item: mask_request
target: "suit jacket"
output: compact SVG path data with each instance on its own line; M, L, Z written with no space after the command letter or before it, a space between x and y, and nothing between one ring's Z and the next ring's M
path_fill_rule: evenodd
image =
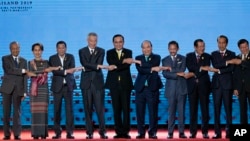
M141 92L143 89L145 85L146 81L147 81L149 89L152 91L157 91L161 88L163 87L162 81L161 80L158 74L159 73L154 71L152 72L151 73L151 68L157 66L159 66L161 61L161 57L159 55L155 54L152 53L148 58L148 61L146 61L145 57L143 54L136 57L136 60L140 60L142 65L136 64L136 68L138 72L137 78L136 78L135 82L134 87L137 92Z
M75 60L73 55L71 54L66 53L65 56L63 63L63 65L62 65L59 57L58 54L57 54L50 56L49 61L49 65L53 67L62 66L63 69L52 71L53 75L52 78L51 91L58 93L60 91L64 84L64 78L65 80L67 85L70 91L72 91L76 88L76 84L74 76L74 74L65 74L65 71L66 69L75 68Z
M244 59L241 64L235 66L235 70L233 74L234 80L233 82L234 86L234 90L238 90L240 95L243 88L248 92L250 92L250 86L249 88L250 84L250 53L249 53L245 61ZM240 55L238 55L237 58L240 59L243 57Z
M4 73L1 89L0 91L5 94L11 94L15 88L17 92L18 91L20 96L24 96L24 93L27 93L27 77L26 75L22 73L22 69L27 69L27 60L21 57L19 57L19 66L17 69L15 66L14 60L12 55L2 56L2 62Z
M169 56L165 57L162 61L162 65L165 66L169 66L171 67L171 71L167 71L165 70L162 72L164 77L167 79L165 85L165 95L166 97L170 97L174 95L177 93L181 95L185 95L188 93L187 88L187 82L185 78L176 75L177 72L184 72L186 68L186 59L184 56L177 54L176 61L177 59L176 64L174 64L172 59L171 56Z
M81 76L80 88L83 89L89 89L91 83L98 89L103 89L104 87L104 78L103 74L102 69L97 69L97 64L102 65L103 63L105 52L105 50L99 47L96 47L91 57L91 55L88 47L85 47L81 49L80 48L79 53L80 61L82 66L84 66L85 70L86 71L82 71Z
M206 71L200 70L200 67L203 66L210 66L211 62L211 57L209 54L205 53L203 53L200 57L199 61L197 63L197 57L195 52L191 52L186 55L186 65L189 72L193 72L195 75L195 77L192 77L187 80L188 90L189 93L192 93L196 84L197 84L202 91L209 91L210 93L210 87L211 83L210 82L210 78L208 72L209 71Z
M107 51L107 61L109 65L116 65L117 67L117 69L110 71L108 71L105 87L109 89L116 89L119 83L125 89L132 90L133 88L133 84L131 76L130 67L132 65L128 64L124 64L122 63L123 59L128 58L132 58L132 51L128 49L123 48L122 51L120 60L119 61L118 55L115 48ZM118 78L120 77L120 83L118 79Z
M235 53L229 50L226 50L226 51L223 58L218 50L211 53L212 63L213 67L220 70L220 73L215 73L213 74L211 87L214 89L221 87L228 90L233 89L232 82L233 84L233 75L234 65L226 65L226 61L235 58Z

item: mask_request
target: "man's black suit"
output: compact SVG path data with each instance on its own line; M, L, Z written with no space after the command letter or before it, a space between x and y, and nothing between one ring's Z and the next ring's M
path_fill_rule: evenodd
M91 55L89 48L85 47L79 50L79 55L81 64L85 69L85 71L82 71L80 85L80 87L82 91L84 106L85 113L86 127L86 133L89 135L93 135L93 131L94 131L92 123L92 119L93 105L94 105L96 113L97 113L99 124L99 134L101 135L105 134L106 130L105 128L104 109L104 78L102 70L97 68L97 65L102 65L104 60L105 50L99 47L95 47L94 51Z
M161 57L160 56L155 54L152 54L146 57L144 55L140 55L136 57L136 60L140 60L141 62L141 66L140 64L136 64L136 68L138 72L138 74L134 85L136 93L136 99L135 97L136 103L136 104L137 126L139 135L145 136L145 129L146 131L145 122L145 117L146 105L148 105L149 117L149 128L148 132L149 136L155 136L157 132L158 116L159 91L159 89L163 87L163 85L159 76L158 72L153 71L152 73L150 68L154 67L159 66L161 61Z
M248 124L248 109L247 111L248 104L246 103L249 103L250 104L250 67L250 54L248 54L245 60L242 60L242 62L240 65L236 65L234 73L234 90L238 90L239 94L240 112L240 123L243 124ZM237 58L242 59L242 56L240 55L237 56L239 57Z
M233 80L233 75L234 65L229 64L226 64L226 61L235 58L235 53L227 49L225 53L222 57L221 52L217 51L212 52L211 56L212 60L212 64L214 68L219 69L219 73L214 73L212 79L212 84L211 84L213 96L214 106L214 116L215 122L214 120L215 129L215 133L220 136L221 136L220 117L222 100L224 105L226 116L226 134L229 135L229 127L232 122L232 100Z
M196 75L195 76L188 79L187 81L188 89L188 93L190 108L190 133L195 136L197 132L197 128L198 108L200 104L201 113L202 117L202 124L201 126L203 135L208 133L209 109L209 101L210 87L211 84L210 79L208 72L209 71L204 71L200 69L200 67L205 66L210 66L211 61L211 57L208 53L203 53L198 59L195 52L191 52L186 55L186 63L188 71L193 73Z
M119 58L115 48L107 51L107 61L109 65L113 65L117 66L117 69L108 72L106 80L105 87L109 89L111 95L114 114L115 130L117 135L126 135L129 133L130 129L130 97L133 86L130 70L130 64L124 64L122 63L125 58L132 58L132 51L128 49L123 48L122 51L120 60Z
M49 58L49 62L50 66L55 67L61 66L63 68L59 70L55 70L51 73L53 73L51 88L52 93L53 91L54 101L54 130L56 134L57 135L61 135L61 127L60 125L61 117L62 99L64 98L65 103L66 123L66 130L67 134L71 135L73 133L74 127L74 123L73 102L73 91L76 87L75 79L73 74L66 74L65 71L66 69L75 68L75 60L73 55L71 54L67 54L66 52L62 65L60 58L58 54L53 55Z

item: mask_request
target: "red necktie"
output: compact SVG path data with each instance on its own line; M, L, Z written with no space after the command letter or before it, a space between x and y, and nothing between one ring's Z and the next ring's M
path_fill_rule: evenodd
M198 55L197 55L197 62L198 64L200 60L200 56Z

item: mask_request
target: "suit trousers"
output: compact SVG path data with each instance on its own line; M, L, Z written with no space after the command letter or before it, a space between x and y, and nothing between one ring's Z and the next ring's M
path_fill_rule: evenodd
M12 103L13 105L13 128L14 136L20 136L21 131L22 129L21 125L21 121L20 117L21 115L21 111L20 109L22 96L20 96L19 97L18 92L15 88L11 94L6 94L4 93L2 94L3 98L3 124L4 136L11 136L10 122L10 118Z
M149 124L148 134L151 136L155 136L157 132L158 118L158 111L159 95L159 91L152 92L148 87L144 87L143 91L141 92L136 93L135 102L136 100L136 107L137 123L138 133L141 135L145 135L145 129L146 131L145 124L145 117L146 105L148 106Z
M187 96L189 96L190 112L190 133L196 135L197 131L198 113L198 109L200 105L201 114L202 116L202 120L201 129L203 134L204 134L208 133L208 129L209 113L209 92L205 91L200 89L198 85L195 85L194 91Z
M178 127L179 133L184 133L185 127L184 120L185 111L185 107L186 99L187 95L183 95L176 93L174 95L170 96L166 99L168 99L168 131L169 134L173 134L174 130L175 123L176 111L178 112Z
M98 118L99 126L99 134L103 134L106 133L105 125L104 110L105 109L104 104L104 89L96 89L95 84L94 86L91 82L89 89L82 89L83 99L85 115L86 127L86 133L92 135L94 130L93 127L92 117L93 109L93 105L94 107Z
M115 89L110 89L111 96L112 100L113 111L114 113L115 131L117 135L124 135L129 133L130 129L130 100L131 90L124 89L119 83L119 86Z
M73 134L74 126L74 121L73 104L73 91L70 91L67 86L63 86L59 93L55 93L53 94L54 98L54 130L57 135L61 135L62 130L61 129L60 123L61 119L61 115L62 101L64 98L65 104L66 122L66 130L67 134Z
M213 93L214 109L214 128L215 132L217 135L221 135L220 118L222 102L223 102L226 115L226 134L229 135L230 135L229 130L230 125L232 122L232 90L228 90L224 89L221 87L217 88L219 89L213 89Z
M239 96L240 112L240 123L242 124L246 124L247 126L248 122L248 112L247 108L248 110L248 104L250 107L250 92L247 92L245 89L245 88L244 84L243 84L241 92Z

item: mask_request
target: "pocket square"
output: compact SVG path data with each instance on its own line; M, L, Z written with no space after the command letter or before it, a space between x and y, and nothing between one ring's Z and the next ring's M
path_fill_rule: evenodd
M183 63L181 62L177 62L177 64Z

